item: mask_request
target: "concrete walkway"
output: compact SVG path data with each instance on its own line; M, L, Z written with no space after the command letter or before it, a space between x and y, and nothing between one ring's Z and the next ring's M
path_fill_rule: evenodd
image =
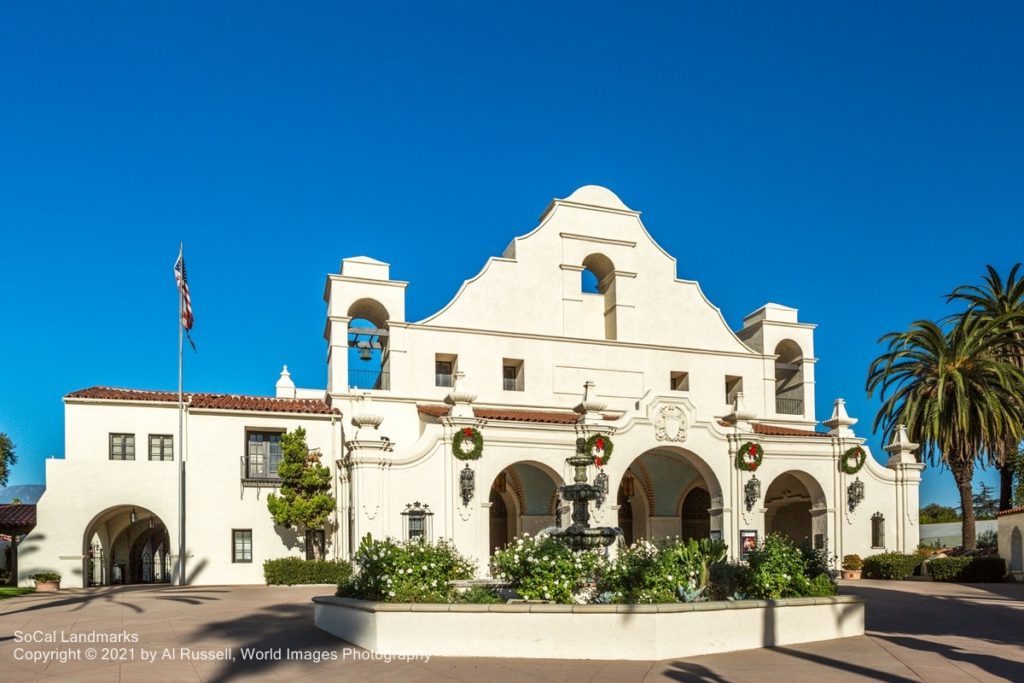
M347 681L488 681L492 683L553 681L607 683L638 681L779 681L786 683L846 680L905 681L1024 681L1024 584L959 585L918 582L861 581L844 583L842 592L866 597L868 636L817 643L658 662L617 662L432 658L425 662L382 662L312 627L311 596L330 592L327 587L276 588L254 587L134 587L63 591L58 594L38 594L0 601L0 677L5 681L207 681L342 678ZM97 633L129 642L68 642ZM281 660L248 661L243 653L252 651ZM57 638L57 642L24 642L27 635ZM230 656L234 661L202 660L203 657ZM31 656L49 661L28 661Z

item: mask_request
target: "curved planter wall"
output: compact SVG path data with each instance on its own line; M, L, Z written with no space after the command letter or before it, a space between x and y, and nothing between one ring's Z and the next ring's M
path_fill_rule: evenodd
M335 597L315 597L315 626L341 639L374 652L395 655L631 660L658 660L855 636L864 634L864 602L850 595L825 598L799 598L771 601L755 600L654 605L448 604L408 604L378 603Z

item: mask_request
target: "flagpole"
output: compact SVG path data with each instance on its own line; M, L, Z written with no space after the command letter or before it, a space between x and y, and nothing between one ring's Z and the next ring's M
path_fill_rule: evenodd
M182 318L184 307L184 288L179 287L178 325L179 329L178 350L178 437L179 450L178 487L178 524L179 528L178 551L178 567L179 585L186 585L185 562L186 545L185 522L186 518L185 509L185 443L183 437L183 419L184 413L183 390L183 344L184 322ZM179 259L183 259L183 243L180 243Z

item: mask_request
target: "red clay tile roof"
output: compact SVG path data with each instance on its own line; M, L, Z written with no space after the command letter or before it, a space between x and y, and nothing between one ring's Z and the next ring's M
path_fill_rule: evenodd
M1016 514L1024 513L1024 506L1018 507L998 512L997 511L997 516Z
M194 393L185 395L185 400L191 408L309 414L340 414L339 410L331 408L324 400L300 398L294 399L270 397L226 394ZM176 403L178 399L176 392L127 389L107 387L91 387L69 393L65 398L166 402Z
M475 417L491 420L557 424L574 424L579 421L580 415L571 411L551 411L511 409L474 408ZM417 409L420 414L436 418L448 415L450 409L448 405L436 404L418 404ZM602 416L606 420L616 420L620 416L605 414Z
M36 504L7 504L5 505L0 505L0 530L8 532L13 531L17 533L31 530L36 524Z
M753 423L753 428L755 433L764 435L781 436L823 437L826 438L831 435L826 432L820 432L812 430L805 430L759 423Z

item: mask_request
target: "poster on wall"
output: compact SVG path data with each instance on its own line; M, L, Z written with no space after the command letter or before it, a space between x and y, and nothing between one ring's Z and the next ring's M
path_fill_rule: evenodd
M742 560L746 560L750 551L756 549L757 546L758 534L757 530L740 530L740 546L741 552L740 556Z

